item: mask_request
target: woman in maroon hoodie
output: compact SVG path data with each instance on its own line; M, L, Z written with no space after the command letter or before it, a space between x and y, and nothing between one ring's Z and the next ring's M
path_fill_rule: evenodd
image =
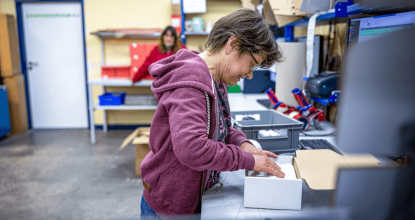
M177 53L177 51L181 49L186 47L182 44L181 39L174 28L171 26L167 26L164 30L161 35L159 40L159 44L155 47L153 49L148 56L143 64L138 70L135 74L132 80L134 83L143 79L147 79L148 78L152 79L148 71L149 66L153 63L165 58L173 55Z
M253 70L259 67L266 68L281 60L282 55L266 22L261 14L253 10L247 9L239 9L218 20L215 24L208 38L206 45L207 50L203 53L187 50L181 50L176 54L152 64L149 68L150 74L155 78L151 88L159 102L156 112L151 125L149 144L151 151L144 159L141 164L142 177L144 188L141 206L141 214L142 218L176 217L200 212L201 198L204 189L211 187L216 183L219 171L235 171L242 169L266 172L284 178L279 166L267 157L278 157L275 154L255 148L247 139L244 134L231 126L231 115L227 95L227 85L234 86L240 79L253 77Z

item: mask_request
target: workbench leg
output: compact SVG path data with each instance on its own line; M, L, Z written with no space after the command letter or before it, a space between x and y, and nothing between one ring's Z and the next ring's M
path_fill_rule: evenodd
M91 143L94 144L96 143L95 132L94 115L94 102L92 94L92 85L89 85L88 91L89 101L89 107L90 129L90 133Z
M108 129L107 124L107 116L106 111L107 110L103 109L103 131L106 133ZM102 86L103 92L104 95L106 93L105 86Z

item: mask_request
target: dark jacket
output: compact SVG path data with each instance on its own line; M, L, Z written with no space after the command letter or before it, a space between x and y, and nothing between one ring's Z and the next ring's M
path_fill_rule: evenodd
M199 52L187 50L179 50L177 54L157 62L150 66L149 72L155 79L151 88L159 102L156 112L151 125L149 144L151 151L144 159L141 164L142 179L145 187L143 194L146 201L155 212L162 215L181 215L195 213L202 189L206 183L206 177L209 170L226 171L235 171L241 169L253 170L255 163L253 155L240 149L240 145L247 140L243 133L232 128L226 140L226 144L218 142L218 104L219 98L214 88L213 79L205 62L198 56ZM204 92L206 92L210 101L210 134L207 138L207 106L206 97Z

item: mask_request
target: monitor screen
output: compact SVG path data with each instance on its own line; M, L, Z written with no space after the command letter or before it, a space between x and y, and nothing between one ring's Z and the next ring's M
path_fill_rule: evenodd
M408 12L393 14L363 18L353 19L350 21L348 41L349 45L352 46L365 41L375 38L380 35L393 31L401 29L408 27L415 27L415 11L410 11L412 12Z

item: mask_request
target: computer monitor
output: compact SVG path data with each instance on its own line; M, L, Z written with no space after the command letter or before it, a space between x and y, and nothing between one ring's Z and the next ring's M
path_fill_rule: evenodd
M314 36L313 53L313 62L311 70L310 76L316 76L322 72L323 68L323 49L324 37L321 35L316 35ZM295 42L299 42L306 43L307 41L307 37L305 36L303 37L297 37L295 38Z
M376 155L393 156L403 154L409 157L411 161L409 165L398 170L388 169L368 170L361 170L355 169L344 172L340 172L337 185L336 206L342 206L351 208L352 219L365 219L369 216L374 219L415 219L415 162L415 61L415 27L410 27L406 16L411 17L413 13L407 13L402 19L398 14L380 19L372 17L358 20L360 25L355 27L351 35L357 44L348 48L344 74L342 73L342 88L343 92L340 101L337 142L337 146L345 153L370 153ZM367 29L369 21L376 21L369 24L374 29ZM390 32L390 28L397 28L401 30ZM385 33L374 37L378 33ZM414 25L415 20L411 20Z
M367 17L363 18L351 19L350 22L348 36L348 44L350 48L362 42L368 41L386 33L393 31L399 30L404 28L413 27L415 26L415 11L410 11L412 12L408 12L378 16Z

